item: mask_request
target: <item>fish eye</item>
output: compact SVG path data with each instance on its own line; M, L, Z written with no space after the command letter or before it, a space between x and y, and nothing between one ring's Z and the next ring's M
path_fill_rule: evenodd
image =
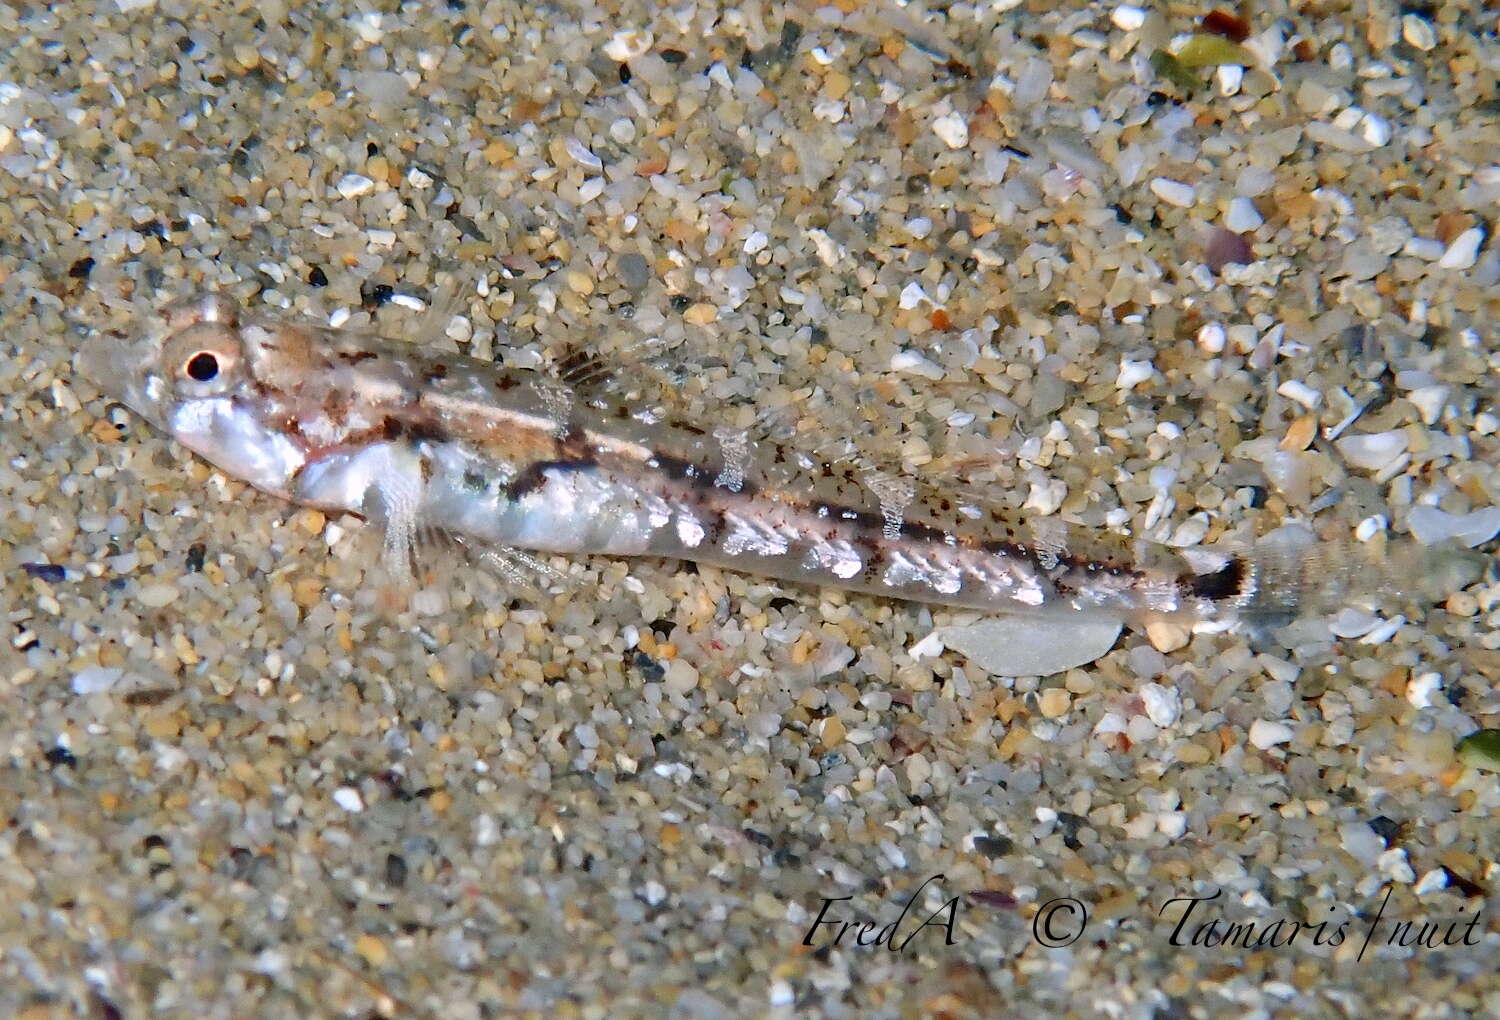
M185 374L191 379L200 382L209 382L218 376L220 370L219 359L212 351L199 351L190 357L184 365Z
M216 322L202 321L185 327L166 338L159 356L160 373L172 386L177 395L186 399L200 399L222 395L235 385L242 375L242 349L239 331Z

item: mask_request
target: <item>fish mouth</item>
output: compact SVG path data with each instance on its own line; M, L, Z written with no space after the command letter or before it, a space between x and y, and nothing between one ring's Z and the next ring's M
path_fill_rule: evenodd
M79 373L99 388L106 397L123 404L149 421L159 425L156 402L148 396L146 383L149 368L154 361L155 349L146 341L131 342L123 335L115 332L99 331L90 336L76 353L75 366Z

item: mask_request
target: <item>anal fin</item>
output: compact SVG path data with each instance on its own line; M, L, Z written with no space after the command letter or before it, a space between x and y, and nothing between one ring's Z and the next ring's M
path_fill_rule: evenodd
M415 548L422 553L444 553L457 556L465 565L477 567L498 579L506 590L513 594L523 594L534 599L540 599L548 593L571 588L571 579L568 574L536 555L519 549L478 544L466 537L441 527L425 525L418 528Z
M539 597L547 592L571 587L571 580L568 575L534 555L520 550L507 548L485 548L473 554L478 563L499 576L512 591L525 593L533 597Z

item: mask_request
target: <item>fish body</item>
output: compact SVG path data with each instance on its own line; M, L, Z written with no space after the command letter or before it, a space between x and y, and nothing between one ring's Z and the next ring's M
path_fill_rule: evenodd
M661 422L622 403L588 399L544 374L346 331L247 314L225 296L205 295L167 306L143 337L131 342L100 334L85 344L79 367L108 393L229 474L295 504L365 515L383 525L387 560L400 571L421 532L437 529L472 544L520 551L680 558L791 581L984 611L1101 613L1125 619L1165 616L1229 627L1243 610L1291 602L1308 577L1289 573L1283 556L1268 562L1242 553L1186 555L1159 547L1089 549L1046 528L1026 528L994 510L729 430ZM1281 570L1281 591L1267 592L1260 583L1269 566Z

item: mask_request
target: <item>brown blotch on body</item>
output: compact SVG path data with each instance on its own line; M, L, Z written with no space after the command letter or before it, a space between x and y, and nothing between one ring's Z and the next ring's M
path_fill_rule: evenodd
M379 427L380 434L387 440L406 438L414 442L428 441L433 442L444 442L450 438L448 434L434 423L420 419L404 419L393 416L387 416Z
M705 528L706 539L712 545L717 546L721 540L727 527L725 514L722 509L714 508L712 517Z
M323 403L324 413L331 422L340 427L344 427L347 423L347 414L350 404L348 394L338 390L330 390L325 396Z

